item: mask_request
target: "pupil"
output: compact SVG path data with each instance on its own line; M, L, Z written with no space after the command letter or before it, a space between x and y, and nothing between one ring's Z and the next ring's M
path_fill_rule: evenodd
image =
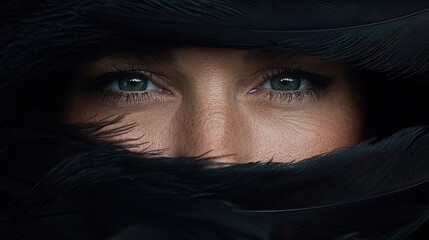
M289 79L281 79L281 83L284 85L287 85L293 80Z
M141 82L141 80L137 79L131 79L129 82L131 86L135 87L136 86L140 84Z
M301 79L299 78L292 78L286 77L288 78L278 78L271 81L271 86L274 90L287 91L292 91L299 90L299 89L301 85Z
M142 91L146 90L147 86L147 80L137 79L123 79L125 80L121 80L117 83L119 83L119 89L126 91Z

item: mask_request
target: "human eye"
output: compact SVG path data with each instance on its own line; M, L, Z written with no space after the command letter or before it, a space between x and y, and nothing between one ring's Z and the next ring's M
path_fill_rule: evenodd
M158 87L151 81L152 77L148 73L142 72L115 72L110 74L107 74L107 76L103 76L110 84L106 88L113 90L129 92L136 92L152 90L162 90Z
M297 68L283 67L284 68L269 69L264 71L262 75L263 83L255 89L253 92L257 91L266 93L266 95L270 100L274 100L292 102L300 102L316 96L324 90L325 90L334 82L334 76L331 76L330 73L317 73Z
M147 71L135 69L117 69L110 72L106 72L88 81L88 90L94 93L102 95L102 101L115 104L139 104L151 101L161 100L164 95L169 92L161 86L162 84L161 76Z
M309 79L299 76L289 76L287 75L283 76L279 75L281 76L275 76L270 79L264 83L261 87L262 88L271 89L279 91L296 91L306 89L311 86L311 82Z

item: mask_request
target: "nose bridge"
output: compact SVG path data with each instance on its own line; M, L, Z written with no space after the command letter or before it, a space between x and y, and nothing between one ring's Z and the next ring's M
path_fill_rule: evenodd
M183 156L198 156L204 154L204 156L215 156L236 154L236 149L235 142L237 125L237 112L233 95L224 89L211 88L211 90L202 92L194 92L185 98L181 107L182 109L178 111L179 125L175 128L178 129L176 140L177 153Z

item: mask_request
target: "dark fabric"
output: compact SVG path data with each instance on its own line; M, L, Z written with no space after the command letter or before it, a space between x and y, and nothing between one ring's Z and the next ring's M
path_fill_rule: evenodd
M426 239L429 235L429 143L427 99L429 60L429 2L425 1L220 1L164 1L98 0L88 1L21 0L0 2L0 239L250 239ZM184 45L245 48L268 48L313 55L329 60L338 61L367 77L369 114L377 136L349 149L342 149L294 164L266 163L251 163L225 167L200 158L165 158L153 153L136 154L125 150L134 141L106 142L106 137L132 130L132 125L109 131L105 127L121 122L120 117L86 125L72 126L61 123L56 116L65 90L73 68L92 57L120 50L171 48ZM391 91L398 82L401 92Z

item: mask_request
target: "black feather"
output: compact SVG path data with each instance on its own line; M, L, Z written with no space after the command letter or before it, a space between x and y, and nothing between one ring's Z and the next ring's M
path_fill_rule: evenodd
M62 97L48 94L59 88L66 88L70 71L89 58L123 49L135 49L143 44L145 48L170 48L180 45L196 45L244 48L274 48L286 51L315 55L327 60L339 61L355 69L372 71L408 80L428 78L429 54L428 2L420 1L386 3L374 1L346 1L339 3L328 1L256 1L236 2L192 0L186 1L75 1L8 1L0 4L0 74L0 239L305 239L423 239L428 236L429 134L426 127L402 129L390 138L366 141L352 148L339 150L294 164L268 163L251 163L224 167L203 158L166 158L156 153L133 153L126 149L133 144L133 139L116 142L106 142L107 137L130 131L133 125L107 131L106 127L120 122L121 118L110 118L94 124L71 126L59 122L55 116L62 102L51 102Z
M341 149L328 154L293 164L269 163L251 163L224 167L206 159L190 158L166 158L155 155L134 153L120 147L92 142L84 137L73 136L71 130L60 138L47 133L37 135L43 139L59 139L51 142L32 140L34 149L46 145L53 149L61 149L63 159L57 154L44 155L42 151L33 151L30 160L51 169L44 175L32 179L32 183L19 178L20 174L9 176L24 170L10 163L19 158L18 151L29 151L27 143L22 144L13 139L9 145L3 140L1 156L4 182L11 183L2 186L3 207L0 211L2 232L6 239L101 239L116 236L116 239L132 239L151 235L155 239L378 239L406 239L427 224L428 210L429 152L429 134L426 128L411 128L402 131L389 138L378 142L368 141L349 149ZM41 172L38 168L25 168L28 175L33 171ZM20 192L15 192L21 181L26 183ZM48 158L59 158L54 161Z

